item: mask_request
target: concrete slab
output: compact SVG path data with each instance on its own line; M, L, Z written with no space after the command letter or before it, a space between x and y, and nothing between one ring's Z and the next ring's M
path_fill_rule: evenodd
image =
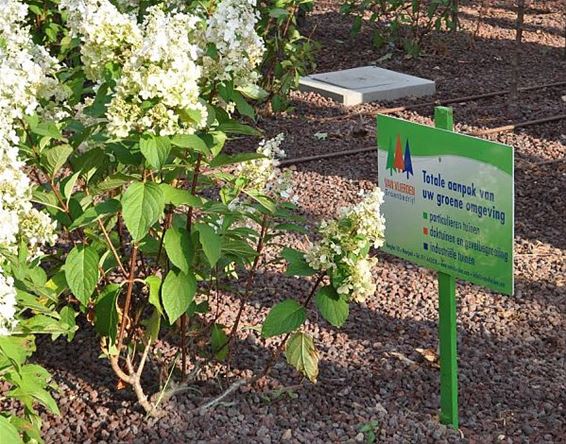
M375 101L389 101L409 96L418 97L435 94L435 82L433 81L373 66L362 67L339 71L310 75L300 79L300 91L313 91L349 106Z

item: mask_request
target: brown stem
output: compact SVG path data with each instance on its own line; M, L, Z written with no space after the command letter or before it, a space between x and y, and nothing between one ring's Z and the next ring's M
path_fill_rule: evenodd
M193 174L191 186L190 190L190 194L194 196L196 191L197 181L198 183L198 177L200 173L200 169L202 158L202 153L199 153L197 159L195 167ZM188 210L187 217L187 222L186 226L187 230L190 234L192 226L193 208L191 205Z
M62 196L58 188L53 180L50 183L53 191L58 201L65 213L69 213L69 210L67 205L64 201Z
M274 365L281 354L289 337L293 333L289 331L285 336L273 354L262 372L258 375L251 379L250 384L254 384L256 382L260 379L268 375ZM311 290L309 294L303 303L302 306L306 308L314 296L319 285L322 281L326 273L320 273L317 278L314 285Z
M119 255L116 250L111 240L107 231L104 226L103 222L99 219L98 224L110 249L123 275L126 277L129 275L124 267Z
M285 344L292 332L289 332L283 339L281 343L262 372L249 380L245 379L241 379L236 381L226 390L223 393L202 405L195 410L199 411L201 414L218 404L221 401L244 385L251 385L255 383L260 379L268 375L271 369L282 352ZM313 297L319 284L321 283L326 273L320 273L311 291L303 303L303 307L305 307L309 304Z
M180 333L181 337L181 352L182 380L186 380L186 359L187 357L186 342L187 316L185 312L181 317ZM195 194L199 176L202 158L202 153L198 153L196 164L193 173L192 181L190 190L190 194L194 196ZM192 228L193 206L189 206L187 216L186 229L190 236Z
M134 245L132 250L130 264L130 272L128 280L128 286L126 295L126 299L124 305L122 314L122 318L120 326L118 341L117 345L118 353L120 352L122 347L124 336L126 324L129 314L131 303L134 281L135 281L136 263L138 249L137 245Z
M126 256L126 251L124 239L125 239L124 232L124 226L122 218L120 213L118 213L117 218L117 226L118 230L117 230L120 243L120 248L122 255L122 256Z
M237 331L246 302L248 299L260 259L264 244L264 243L268 228L268 221L269 219L267 213L263 217L261 225L261 230L256 249L257 254L252 265L249 272L244 294L241 298L238 312L235 321L231 330L227 342L219 349L222 350L232 343Z
M141 384L141 376L148 357L151 343L151 341L148 341L137 368L136 370L129 355L126 358L126 364L128 369L128 373L124 372L120 366L119 361L119 356L117 355L110 357L111 366L116 375L123 381L131 385L141 406L142 406L148 415L156 417L160 416L153 405L149 401L145 393Z

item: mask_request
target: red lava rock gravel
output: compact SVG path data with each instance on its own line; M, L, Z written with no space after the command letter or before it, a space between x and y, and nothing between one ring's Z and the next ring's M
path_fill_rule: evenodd
M378 283L377 294L363 305L352 305L349 322L340 330L331 327L313 311L307 328L314 334L321 353L320 374L317 385L305 382L283 362L278 363L263 387L243 388L212 411L200 415L193 410L204 400L221 392L233 380L260 370L268 357L264 342L252 332L239 345L231 371L216 380L210 372L190 392L177 395L163 405L167 415L158 422L146 421L130 390L115 390L116 380L106 361L98 358L99 348L93 331L85 325L73 343L41 341L36 359L52 371L61 390L56 396L63 414L59 417L44 415L44 434L47 443L167 443L288 442L292 443L364 442L360 426L375 419L377 443L566 443L566 166L565 162L566 120L489 137L516 147L516 294L509 298L469 284L458 284L458 301L461 431L453 431L438 423L439 370L436 364L424 358L421 349L437 350L437 286L434 273L381 253L374 273ZM514 17L510 2L489 2L477 40L471 43L470 32L475 29L479 2L461 1L464 32L430 35L423 58L407 59L397 53L381 66L437 80L438 99L508 88ZM294 111L283 115L262 118L259 124L269 136L284 131L289 158L374 145L375 115L380 108L418 102L414 99L385 104L367 104L348 109L315 94L293 93ZM332 216L340 206L356 202L358 189L372 187L377 181L376 155L371 153L297 165L294 174L301 210L311 224ZM565 80L563 2L547 0L528 10L521 66L522 86ZM320 72L375 63L385 52L372 49L367 32L355 40L350 37L348 19L338 14L338 1L318 1L304 31L323 43L318 58ZM566 112L565 88L550 88L522 94L518 113L507 108L504 96L454 105L458 131L467 132ZM244 325L255 325L273 303L281 299L301 296L309 286L309 281L285 277L275 268L258 275L257 291L243 317ZM396 113L405 119L431 124L432 108ZM155 391L157 374L150 367L144 385ZM306 249L305 238L289 236L289 243ZM223 295L224 304L234 307L237 301L230 295ZM158 347L166 354L172 352L172 345L162 342ZM316 132L327 132L327 140L314 138Z

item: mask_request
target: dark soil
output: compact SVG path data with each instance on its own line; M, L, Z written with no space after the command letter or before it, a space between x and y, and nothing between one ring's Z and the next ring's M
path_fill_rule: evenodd
M262 340L245 330L230 372L211 368L194 385L194 390L174 397L163 405L168 414L157 423L145 420L130 390L115 390L116 380L105 359L98 359L99 349L94 333L88 328L81 329L73 343L42 341L37 359L51 370L61 390L57 396L62 417L45 416L45 440L50 443L154 442L171 443L198 442L364 442L360 428L363 424L375 419L377 442L395 443L454 442L566 443L566 184L566 119L489 137L516 147L516 294L509 298L469 284L458 284L458 304L461 430L455 432L438 423L439 371L436 364L425 359L417 349L437 350L437 285L434 273L381 253L376 273L378 292L364 304L352 306L349 322L340 330L334 329L312 311L308 329L314 333L322 357L318 384L305 382L282 361L276 365L270 377L259 386L242 390L202 416L193 410L204 400L221 392L236 378L260 371L269 355ZM423 57L409 60L396 50L380 66L437 80L438 99L506 89L509 85L514 35L514 13L509 2L489 2L477 39L472 39L480 2L461 2L463 30L455 33L436 33L428 36ZM347 109L315 94L293 93L294 112L260 119L259 125L270 136L284 131L289 158L369 146L375 144L375 115L381 107L417 103L413 99L384 104L375 103ZM376 155L372 153L297 165L294 174L302 213L312 222L333 216L339 207L356 201L359 188L371 188L377 181ZM566 62L563 55L564 1L544 1L527 11L520 71L521 87L566 80ZM387 53L371 48L368 30L353 40L349 34L349 20L338 13L338 1L318 1L314 12L308 16L305 32L323 44L318 56L319 72L373 64ZM454 105L457 130L463 132L566 113L566 89L554 87L521 94L518 110L507 105L505 96ZM300 298L310 284L305 280L284 277L274 268L258 276L256 293L244 316L244 325L256 325L274 302L289 297ZM395 115L418 122L431 123L432 107L413 112L402 112ZM150 369L145 385L154 388L157 376ZM296 247L305 248L303 238L289 238ZM225 294L226 307L235 307L237 300ZM317 140L316 132L327 132L327 140ZM167 354L172 347L164 342L158 346ZM236 316L232 308L226 318Z

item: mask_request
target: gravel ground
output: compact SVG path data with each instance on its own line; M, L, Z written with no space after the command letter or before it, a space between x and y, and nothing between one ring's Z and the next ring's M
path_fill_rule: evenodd
M364 442L360 426L375 419L378 443L466 442L471 443L566 443L566 172L565 155L566 119L491 137L516 147L516 295L510 298L467 284L458 284L461 429L455 432L437 423L439 369L416 349L437 350L437 291L434 273L381 253L376 273L378 292L365 304L351 307L350 321L341 330L333 329L312 310L308 329L314 333L321 352L320 377L316 385L305 382L283 362L277 364L269 378L253 389L243 389L214 410L200 416L193 409L208 397L220 393L231 381L261 369L268 356L264 342L252 333L242 340L231 370L209 369L191 392L178 395L165 403L166 416L156 424L145 421L130 390L115 390L116 381L105 360L98 360L99 347L90 328L82 328L73 343L42 341L37 359L52 371L60 387L61 417L45 416L45 438L48 443L156 442L171 443L194 442ZM381 66L436 79L439 99L503 89L508 85L514 14L506 2L490 2L477 41L471 42L469 31L475 28L478 7L462 1L464 33L431 36L425 56L414 61L395 54ZM294 113L261 118L260 126L270 135L285 131L290 158L373 145L375 138L374 117L380 107L411 103L370 104L347 109L315 94L294 93ZM356 201L358 189L371 187L378 180L375 153L302 164L295 168L294 176L302 213L312 222L332 216L339 207ZM565 80L566 63L562 57L563 1L545 1L528 11L520 84L529 85ZM318 56L320 71L375 63L385 53L372 50L366 38L350 39L348 20L338 15L336 1L317 1L316 11L307 19L307 30L324 44ZM458 131L463 132L566 112L565 88L550 88L522 95L519 111L507 108L503 97L454 105ZM276 300L300 296L310 284L304 280L284 277L274 268L258 276L256 295L243 317L245 325L255 325ZM417 122L431 123L432 108L396 114ZM303 239L290 237L288 241L298 248L305 248ZM145 384L151 388L157 376L149 370ZM225 307L234 307L236 300L224 294ZM327 141L316 140L315 132L328 132ZM158 347L167 355L172 345L163 342ZM236 314L228 311L226 322Z

